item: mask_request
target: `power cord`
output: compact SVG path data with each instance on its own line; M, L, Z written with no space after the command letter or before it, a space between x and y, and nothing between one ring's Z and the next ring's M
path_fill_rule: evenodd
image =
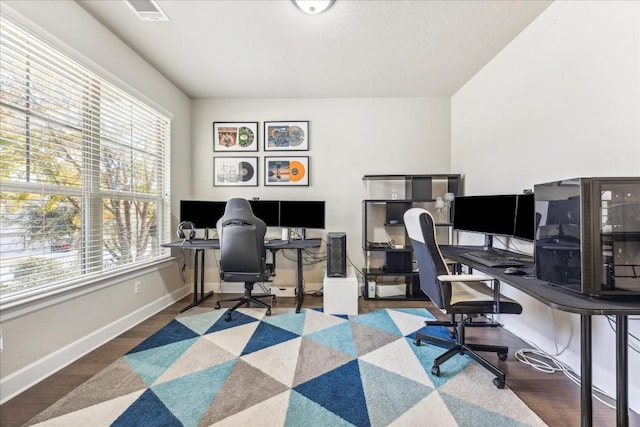
M176 258L178 269L181 279L185 284L186 282L186 258L184 249L180 249L178 252L177 258Z
M556 372L561 372L576 385L580 386L581 382L580 376L573 371L569 366L558 360L554 357L561 355L567 348L573 334L573 327L571 323L571 329L570 336L566 346L558 351L557 339L555 332L555 327L553 328L554 334L553 340L556 347L556 353L552 356L534 344L529 343L534 348L524 348L517 350L514 354L517 360L541 372L552 374ZM615 406L599 397L604 396L615 402L615 398L596 386L592 386L592 397L599 401L609 408L615 409ZM555 325L555 317L552 309L548 308L551 315L553 324ZM542 358L548 359L548 362L541 359ZM532 354L532 356L527 355Z

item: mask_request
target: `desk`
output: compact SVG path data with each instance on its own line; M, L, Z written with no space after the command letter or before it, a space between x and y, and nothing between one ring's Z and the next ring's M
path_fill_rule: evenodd
M580 314L581 318L581 414L582 426L592 426L592 340L591 315L616 315L616 364L617 426L628 426L628 351L627 347L628 315L640 315L640 301L620 301L594 298L551 285L544 281L504 273L504 268L496 267L488 267L461 256L463 252L483 250L480 246L451 246L441 245L440 249L443 256L458 263L466 265L512 286L522 292L553 308L563 311ZM526 269L532 269L533 263L524 263Z
M181 313L197 305L214 293L211 291L204 295L204 251L208 249L220 249L219 239L211 239L207 240L199 239L195 239L190 241L179 241L163 244L160 246L171 248L176 248L194 250L194 293L193 302L188 306L181 310ZM265 247L274 253L281 249L295 249L297 256L297 300L296 313L300 312L304 296L303 281L303 270L302 251L305 249L321 247L321 239L315 239L289 240L265 240ZM198 278L200 279L200 292L198 297ZM198 277L198 272L200 268L200 277Z

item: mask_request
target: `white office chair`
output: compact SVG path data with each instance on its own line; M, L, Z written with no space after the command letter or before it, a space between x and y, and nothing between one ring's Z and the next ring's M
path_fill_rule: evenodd
M496 295L484 282L494 280L480 275L459 275L451 274L441 254L436 238L435 222L430 212L420 208L411 208L404 213L404 221L418 264L420 284L421 289L438 308L452 316L452 322L425 321L426 326L454 326L456 330L456 342L417 332L413 343L418 346L424 341L447 348L446 352L435 359L431 371L433 375L440 376L440 365L457 354L466 354L497 376L492 382L499 388L505 388L505 373L479 355L477 351L497 353L500 360L506 360L509 347L466 343L465 338L465 328L473 315L502 313L513 314L521 314L522 306L513 300L502 295Z

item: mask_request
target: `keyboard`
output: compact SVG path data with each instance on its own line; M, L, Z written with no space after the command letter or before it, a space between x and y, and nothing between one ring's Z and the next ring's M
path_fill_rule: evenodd
M465 258L469 259L486 266L491 267L521 267L525 265L522 262L497 253L489 251L473 251L459 254Z

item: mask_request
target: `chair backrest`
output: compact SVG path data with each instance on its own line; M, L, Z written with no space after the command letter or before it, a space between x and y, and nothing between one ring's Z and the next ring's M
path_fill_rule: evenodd
M450 274L448 267L441 254L436 238L436 232L435 223L433 217L427 210L420 208L411 208L404 213L404 223L413 248L418 267L421 290L428 296L430 300L440 308L448 308L451 298L451 285L447 282L441 282L436 278L440 275Z
M217 222L217 230L220 243L220 271L221 279L227 281L252 282L265 280L268 270L266 266L266 250L264 242L266 231L266 225L262 220L254 216L249 202L241 198L232 198L227 201L224 214Z

